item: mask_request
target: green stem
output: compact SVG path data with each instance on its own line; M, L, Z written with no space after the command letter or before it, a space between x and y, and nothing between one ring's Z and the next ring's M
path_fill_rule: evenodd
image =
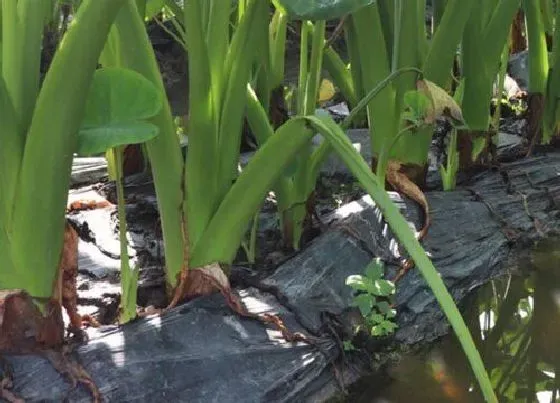
M270 45L270 56L271 76L269 84L270 88L275 88L281 85L284 78L285 66L285 60L286 38L288 22L288 15L278 9L276 10L272 21L270 25L269 41Z
M548 73L548 55L545 32L545 28L540 7L539 1L529 0L523 0L523 3L526 20L528 40L528 45L530 49L529 58L529 91L532 93L544 94L546 87L546 81Z
M182 176L184 165L179 142L168 101L164 102L161 112L151 120L159 129L159 136L146 143L157 197L165 248L166 276L168 285L173 288L183 267L185 259L185 242L182 227ZM126 4L122 9L115 23L115 32L118 36L119 50L118 58L122 63L122 67L130 68L147 78L165 95L165 89L152 46L141 18L133 0L127 0Z
M391 151L403 136L409 132L412 129L416 127L416 125L409 125L400 130L391 141L391 142L388 146L381 150L377 163L376 172L380 182L384 184L386 170L391 152Z
M321 77L321 70L323 58L323 51L324 49L323 44L325 39L324 37L326 22L324 21L317 21L313 27L311 59L309 65L309 73L307 80L305 94L305 104L303 113L304 115L313 114L317 104L318 93Z
M123 183L123 159L124 147L118 147L111 150L115 164L116 175L117 205L119 228L120 258L121 292L121 300L120 304L121 310L119 317L120 323L126 323L136 317L136 307L137 287L138 271L130 269L130 262L128 253L127 230L125 202L125 197Z
M308 79L308 47L309 49L308 41L309 35L312 29L312 24L304 20L301 24L300 56L298 85L297 106L297 112L299 115L303 115L305 106L306 90Z

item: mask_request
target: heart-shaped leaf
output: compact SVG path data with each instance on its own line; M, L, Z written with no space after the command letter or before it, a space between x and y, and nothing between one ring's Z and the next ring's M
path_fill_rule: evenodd
M425 117L431 116L433 109L430 98L424 93L418 90L407 91L404 95L404 103L406 108L405 113L405 119L410 122L419 125L421 124L423 119L428 119Z
M118 123L82 129L79 133L78 138L78 149L77 153L80 155L93 155L105 152L107 149L123 145L134 144L141 143L153 139L159 132L159 128L152 124L145 122L129 122L127 123Z
M81 127L87 128L105 125L109 123L120 123L146 119L155 116L162 109L162 96L160 92L150 81L140 74L129 69L111 67L97 70L94 75L87 101L85 117Z
M118 68L104 68L96 71L87 100L84 120L78 136L78 155L92 155L102 153L110 148L122 145L142 143L155 137L159 132L157 126L143 121L156 115L161 110L163 99L160 91L147 79L140 74L128 69Z
M281 9L293 19L302 20L332 20L354 12L365 6L372 4L375 0L273 0L275 7Z

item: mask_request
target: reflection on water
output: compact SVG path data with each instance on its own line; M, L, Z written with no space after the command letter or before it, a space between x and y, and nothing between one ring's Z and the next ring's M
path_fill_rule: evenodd
M560 381L556 375L560 369L560 239L543 241L535 248L527 262L523 263L529 273L526 277L508 276L495 280L480 289L463 304L464 317L482 356L500 402L560 402ZM454 336L450 335L425 354L404 357L388 371L387 379L376 378L362 381L348 401L368 403L413 402L483 402L460 346Z

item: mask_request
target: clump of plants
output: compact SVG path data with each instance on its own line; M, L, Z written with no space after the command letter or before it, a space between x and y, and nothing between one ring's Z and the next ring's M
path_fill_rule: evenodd
M24 351L18 343L31 322L36 331L36 346L59 349L63 342L62 308L75 312L75 294L65 294L64 271L59 268L66 249L64 207L69 186L69 174L74 154L108 154L118 185L122 257L122 293L120 322L124 324L136 317L137 269L131 269L126 255L126 229L121 170L124 145L143 143L155 185L165 247L165 271L170 310L175 304L220 290L234 309L238 309L229 285L228 269L241 245L254 261L254 241L259 209L267 193L274 190L285 243L297 250L311 209L319 168L331 151L337 154L380 209L388 225L434 293L458 337L487 400L497 401L483 364L457 307L420 242L386 192L389 187L415 198L425 210L429 224L429 207L421 191L436 119L445 116L462 123L453 130L446 164L439 167L445 190L453 190L458 169L469 166L490 144L490 101L495 75L504 73L505 40L514 15L521 5L525 8L531 48L531 107L543 125L545 142L558 131L557 95L560 57L553 58L551 71L544 59L545 32L554 34L556 56L560 31L549 22L560 14L529 1L493 0L434 2L434 22L429 33L425 23L426 1L338 0L319 2L308 0L191 0L180 2L169 0L86 0L74 2L77 11L41 84L40 59L43 28L58 1L4 0L0 6L2 33L0 40L0 303L4 313L15 307L27 315L0 315L0 350ZM189 140L184 154L165 95L162 76L144 22L157 14L170 19L189 57L189 114L183 133ZM361 274L348 277L346 284L356 291L353 301L365 320L359 328L374 337L389 335L395 331L394 284L384 279L384 265L376 259ZM299 77L293 96L295 115L276 117L275 93L283 87L287 21L296 21L300 36ZM321 102L322 69L326 67L351 108L350 115L339 123L317 109ZM366 121L371 137L373 161L364 161L344 132L357 120ZM339 19L351 62L346 65L325 37L327 21ZM239 169L239 146L245 119L257 140L258 150L245 168ZM325 141L315 149L311 141L318 133ZM250 246L243 241L252 219ZM494 63L502 51L502 64Z

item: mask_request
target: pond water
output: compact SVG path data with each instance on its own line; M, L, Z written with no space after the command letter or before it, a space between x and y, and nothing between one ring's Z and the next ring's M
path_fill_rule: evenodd
M541 243L533 250L529 259L522 264L529 275L523 276L503 276L476 290L462 305L464 316L483 359L500 402L560 402L560 379L556 375L560 370L560 239L553 239ZM424 353L404 356L383 375L361 381L352 392L348 401L359 403L422 402L483 402L460 346L454 335L450 335Z

